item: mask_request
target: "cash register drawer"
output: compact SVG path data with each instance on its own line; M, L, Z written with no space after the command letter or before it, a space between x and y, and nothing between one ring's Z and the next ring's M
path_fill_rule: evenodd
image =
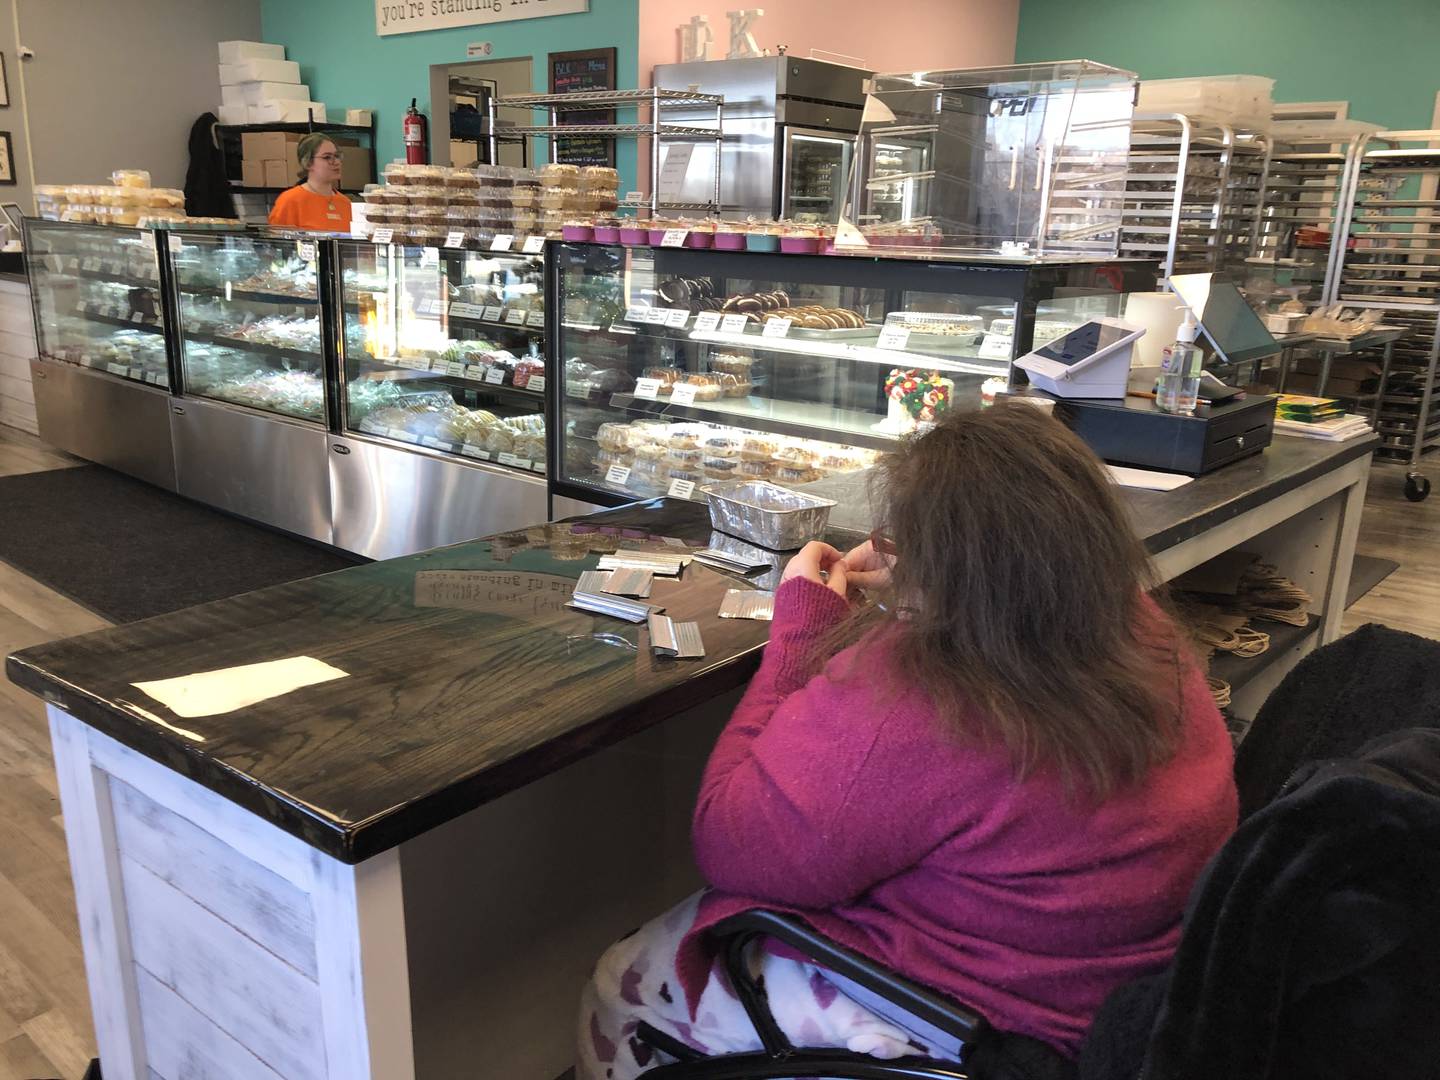
M1057 400L1055 413L1108 463L1199 475L1263 450L1272 439L1276 397L1264 395L1204 408L1200 414L1188 417L1161 412L1151 399L1128 397L1122 400L1075 399Z

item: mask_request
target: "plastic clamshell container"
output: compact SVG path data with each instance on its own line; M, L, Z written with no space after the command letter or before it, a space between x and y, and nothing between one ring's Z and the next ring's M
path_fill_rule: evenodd
M762 480L744 481L706 486L700 489L707 499L712 528L771 550L789 550L798 548L823 533L835 501L794 491Z
M596 226L594 229L594 241L598 243L609 244L616 244L621 242L621 229L614 226Z
M769 234L751 233L746 236L746 250L754 252L776 252L780 250L780 242L781 238L777 235Z
M633 227L623 227L619 229L620 243L629 246L640 246L648 243L648 229Z
M589 242L594 240L596 231L592 226L567 224L562 227L562 237L565 241L578 242Z
M737 251L747 250L747 236L743 233L716 231L713 246L716 250Z
M784 253L795 254L817 254L820 249L820 241L818 237L798 237L782 236L779 243L780 251Z

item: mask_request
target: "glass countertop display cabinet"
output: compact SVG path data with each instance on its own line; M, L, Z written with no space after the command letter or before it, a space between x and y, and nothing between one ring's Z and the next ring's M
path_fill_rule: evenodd
M701 499L704 485L742 479L766 479L791 487L867 469L898 439L957 409L977 409L1012 383L1012 360L1095 316L1119 316L1125 293L1155 288L1154 263L1130 260L1006 261L975 262L780 255L560 243L552 245L551 324L559 383L552 410L551 493L602 504L663 495Z

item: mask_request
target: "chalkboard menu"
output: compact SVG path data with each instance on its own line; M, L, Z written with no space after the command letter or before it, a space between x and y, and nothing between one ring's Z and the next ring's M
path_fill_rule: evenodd
M549 54L549 89L552 94L581 93L615 89L616 48L605 48ZM608 166L613 168L615 164L615 139L609 136L587 136L559 139L555 159L560 162L584 166ZM615 110L586 110L559 113L559 122L566 124L615 124Z

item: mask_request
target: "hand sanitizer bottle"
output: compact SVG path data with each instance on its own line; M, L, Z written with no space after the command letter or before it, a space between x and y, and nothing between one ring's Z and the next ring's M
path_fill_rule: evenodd
M1156 404L1162 411L1184 415L1193 415L1196 409L1201 372L1201 355L1195 344L1198 328L1192 313L1187 312L1185 320L1178 331L1177 340L1162 351L1162 371L1157 383Z

